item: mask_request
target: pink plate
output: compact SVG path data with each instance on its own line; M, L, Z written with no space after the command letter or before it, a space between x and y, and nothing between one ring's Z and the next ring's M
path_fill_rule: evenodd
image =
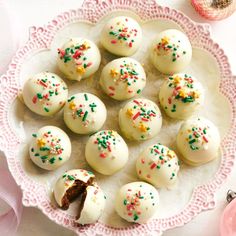
M236 77L232 75L227 57L222 49L211 38L208 25L194 22L182 13L170 8L157 5L155 1L149 0L86 0L81 8L64 12L56 17L46 25L42 27L32 27L30 33L30 37L27 43L17 51L10 64L6 74L1 76L0 85L0 149L4 151L8 162L9 168L14 178L23 191L23 204L26 206L32 206L37 207L52 220L60 225L72 230L81 235L128 235L158 235L169 229L181 226L189 222L202 211L214 208L216 192L225 181L229 175L234 164L236 148ZM35 181L26 174L21 163L17 157L17 152L20 145L20 138L10 121L10 111L17 96L20 86L19 79L23 63L31 55L36 52L49 48L57 32L69 24L81 21L87 21L93 23L97 22L108 13L116 10L128 10L138 15L143 21L154 20L167 20L176 23L188 36L194 48L199 48L204 50L210 54L215 60L220 73L220 81L219 88L221 93L230 104L231 110L231 119L230 128L221 143L221 149L222 157L218 170L213 178L208 182L200 186L195 187L190 200L186 206L173 216L155 219L143 225L134 224L125 228L115 228L99 222L93 225L80 227L74 223L74 217L60 210L52 204L47 194L47 190L45 186Z

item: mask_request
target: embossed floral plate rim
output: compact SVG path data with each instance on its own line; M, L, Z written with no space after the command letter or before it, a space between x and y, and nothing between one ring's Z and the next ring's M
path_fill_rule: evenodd
M0 85L0 118L1 122L0 137L0 148L5 154L11 172L14 178L23 191L23 204L26 206L32 206L37 207L52 220L60 225L72 230L81 235L94 235L98 234L107 235L132 235L152 233L156 235L160 234L166 230L184 225L190 221L202 211L214 208L216 191L222 185L229 175L234 164L236 145L236 102L234 103L236 96L236 76L232 75L227 57L219 45L211 39L209 26L205 24L196 23L180 12L174 9L159 6L155 1L149 0L86 0L83 4L81 8L64 12L56 17L43 27L32 27L30 31L30 37L26 44L18 50L12 60L6 73L1 76ZM60 211L50 203L50 199L47 196L46 188L41 184L37 183L28 177L22 168L20 161L16 158L18 149L20 144L20 140L10 120L10 110L17 96L20 86L18 79L20 74L22 64L28 56L41 50L48 49L56 33L66 25L80 21L87 21L92 23L96 23L105 15L116 10L128 10L134 12L144 21L161 19L164 20L169 20L179 25L188 36L194 48L199 48L204 50L211 54L216 60L220 73L220 83L219 88L222 95L226 97L230 104L231 108L231 121L230 128L221 143L222 159L218 170L213 179L203 185L196 187L188 204L178 213L170 217L155 219L143 225L134 224L125 228L115 228L99 222L93 225L79 226L74 223L74 218L65 212Z

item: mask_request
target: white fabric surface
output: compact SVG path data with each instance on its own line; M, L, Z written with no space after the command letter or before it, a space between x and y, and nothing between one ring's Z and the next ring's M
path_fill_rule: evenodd
M21 28L20 34L15 34L15 39L19 41L20 45L24 44L28 37L29 27L34 25L37 26L41 26L58 14L68 9L79 7L83 2L79 0L72 0L68 1L64 0L37 0L23 0L19 1L15 0L6 1L11 13L19 24ZM164 236L172 236L181 235L185 236L189 235L194 236L215 236L219 235L219 222L221 214L226 204L225 198L227 190L230 188L236 190L236 166L231 176L223 187L218 191L217 198L217 204L215 210L204 212L199 215L192 221L188 224L182 227L171 230L164 233ZM63 228L52 222L38 210L34 208L24 208L22 220L16 236L40 236L42 235L47 236L51 235L66 236L74 235L74 233L68 230ZM217 22L210 22L212 29L212 36L220 45L225 51L229 58L232 67L232 71L236 74L236 62L235 58L236 46L236 34L235 30L236 14L223 21ZM167 5L182 11L196 21L201 22L208 22L199 16L192 7L189 1L181 0L169 1L163 0L159 0L159 5ZM3 41L4 31L2 31L1 43L7 44L9 42ZM11 56L11 52L10 54L5 54L7 61L7 56Z

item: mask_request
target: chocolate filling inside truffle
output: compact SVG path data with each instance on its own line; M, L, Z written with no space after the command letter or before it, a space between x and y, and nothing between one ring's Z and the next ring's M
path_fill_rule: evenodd
M94 179L92 176L86 183L82 181L78 180L75 180L73 186L68 189L62 199L62 209L66 210L68 209L71 202L72 202L82 194L86 193L86 187L92 184L94 180ZM82 204L82 201L81 202Z

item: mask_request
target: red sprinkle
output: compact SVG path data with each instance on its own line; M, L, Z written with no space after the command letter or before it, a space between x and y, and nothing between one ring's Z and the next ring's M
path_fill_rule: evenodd
M109 89L113 91L115 90L115 88L111 86L109 86Z
M156 164L154 163L149 167L152 169L154 169L156 166Z
M111 96L114 96L114 93L110 93L107 95Z
M178 86L174 89L178 90L181 89L181 86Z
M168 103L171 104L171 97L168 98Z
M132 42L130 42L129 45L129 47L132 47Z
M141 163L144 164L145 162L145 160L143 159L141 159Z
M112 45L113 44L116 44L118 42L115 40L111 40Z
M204 136L203 135L203 139L207 144L208 142L208 141L206 137Z
M142 120L143 121L149 121L149 119L143 117Z
M47 87L47 86L44 82L40 80L40 82L39 82L43 87Z
M111 152L111 147L109 146L107 147L109 152Z
M32 100L32 101L35 105L37 101L37 96L35 95Z
M87 67L91 66L92 64L92 62L89 62L87 65Z
M160 154L159 150L158 149L154 149L155 152L159 154Z
M140 105L140 103L136 100L134 100L132 101L138 105Z
M133 116L133 120L135 120L140 114L140 112L138 112Z
M101 158L105 158L106 157L106 153L101 153L100 156Z

